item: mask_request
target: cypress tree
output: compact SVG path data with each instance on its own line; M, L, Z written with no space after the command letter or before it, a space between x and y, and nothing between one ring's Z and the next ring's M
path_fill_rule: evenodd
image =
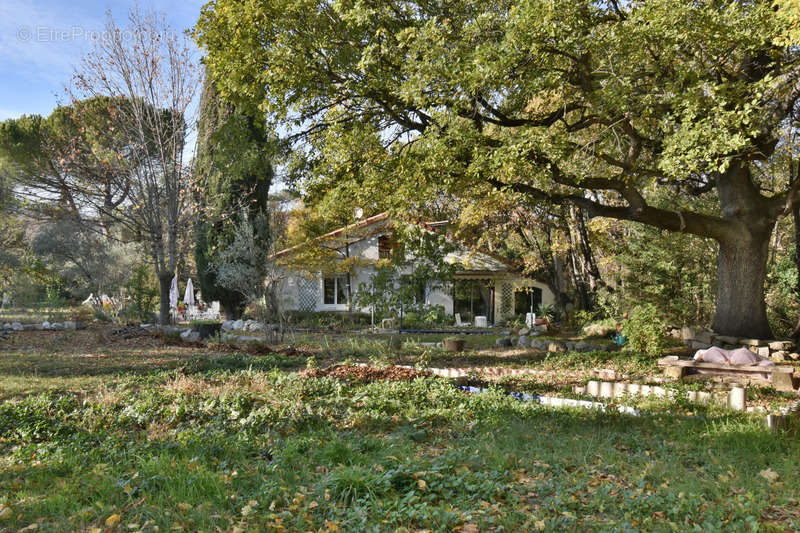
M195 231L195 258L199 286L206 301L218 300L229 319L241 317L245 302L244 295L218 285L214 271L208 267L216 262L218 253L232 242L234 229L243 207L255 218L256 213L268 211L269 189L274 175L271 163L269 137L264 120L250 111L226 101L218 91L214 82L206 73L201 97L198 130L198 152L196 168L199 184L197 198L201 211Z

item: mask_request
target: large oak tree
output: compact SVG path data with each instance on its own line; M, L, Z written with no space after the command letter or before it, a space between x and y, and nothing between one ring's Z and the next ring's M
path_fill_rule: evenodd
M769 237L775 223L795 203L797 183L777 181L764 171L792 122L800 93L800 50L785 43L787 23L770 1L658 0L649 1L537 0L488 2L465 0L408 1L218 0L205 6L195 34L208 53L208 65L226 95L264 110L272 121L283 124L306 157L300 166L310 190L345 189L357 197L370 194L399 205L437 190L480 195L503 191L546 202L577 205L590 216L610 217L707 237L719 243L717 308L713 327L718 333L770 337L763 293ZM714 196L712 210L691 199Z

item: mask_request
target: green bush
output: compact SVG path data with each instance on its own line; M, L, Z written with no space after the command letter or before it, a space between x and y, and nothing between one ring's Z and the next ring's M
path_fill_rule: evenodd
M644 305L635 307L629 315L629 318L623 322L622 329L622 333L628 340L628 347L634 351L643 352L653 355L657 355L663 350L665 345L664 336L664 324L657 308L652 304L646 304Z
M423 325L423 324L418 313L414 312L407 312L403 318L402 322L403 328L417 328Z
M287 320L290 327L316 329L327 329L350 328L362 326L368 326L370 323L370 315L365 313L355 312L319 311L286 311Z
M105 323L109 323L113 321L112 317L106 314L102 309L98 308L94 310L94 319L100 322Z
M131 277L125 282L124 286L131 302L124 311L125 318L134 318L142 320L151 320L156 301L160 294L159 283L151 266L146 264L140 264L134 268Z

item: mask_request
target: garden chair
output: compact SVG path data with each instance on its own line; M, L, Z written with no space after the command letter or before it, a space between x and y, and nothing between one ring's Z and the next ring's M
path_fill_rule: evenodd
M458 327L467 327L471 326L471 322L462 322L460 313L455 313L454 317L455 319L455 326Z
M186 313L186 318L189 320L197 320L201 318L201 313L198 308L198 307L194 305L189 305L191 306L187 306Z

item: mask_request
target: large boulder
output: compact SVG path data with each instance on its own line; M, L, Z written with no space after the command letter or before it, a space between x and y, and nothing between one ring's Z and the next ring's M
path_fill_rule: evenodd
M244 328L244 321L240 319L233 322L232 327L233 330L243 330Z
M531 347L531 340L528 336L524 335L521 335L518 340L517 345L520 347Z
M790 341L773 341L768 345L771 350L778 351L791 351L794 346L794 343Z
M63 323L65 331L66 330L76 330L77 328L77 323L73 321L66 321Z
M45 321L42 322L41 326L43 330L47 330L51 329L51 324L50 322L45 320Z
M695 334L694 341L708 345L712 345L714 337L714 333L707 331L703 331Z
M547 349L549 345L550 341L545 339L533 339L531 342L531 347L538 350L547 350Z
M244 330L254 332L259 331L264 331L264 324L260 322L253 320L248 320L245 325Z
M711 348L711 344L702 342L697 340L694 340L690 342L690 344L691 348L695 350L703 350Z
M778 363L786 361L788 356L788 352L784 351L776 351L771 354L770 359L774 362Z
M512 346L512 342L510 337L503 337L496 339L495 344L499 347L510 347Z
M200 339L200 333L192 330L186 330L179 335L184 340L190 342L198 342Z
M234 326L235 321L231 320L227 320L222 322L221 329L225 331L229 331L233 329L233 324Z
M610 334L616 330L614 326L599 324L591 324L583 327L583 334L587 336L595 336L604 337Z
M11 323L11 329L14 331L23 331L24 329L23 325L18 322L15 322Z

